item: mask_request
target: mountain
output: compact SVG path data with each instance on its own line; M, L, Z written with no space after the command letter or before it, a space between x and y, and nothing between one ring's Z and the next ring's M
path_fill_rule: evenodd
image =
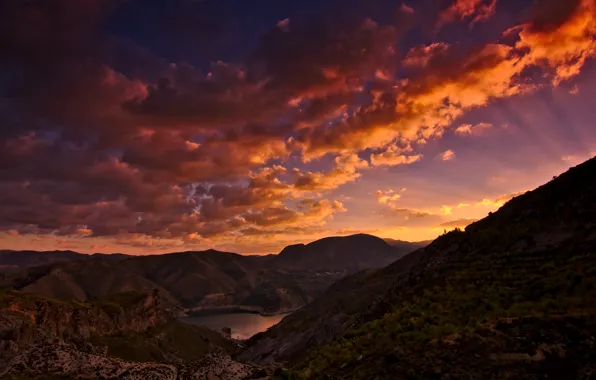
M118 262L113 260L91 259L65 262L43 266L24 269L18 276L11 278L13 287L24 292L38 294L53 298L84 301L132 291L142 293L158 289L162 296L162 301L173 305L178 303L167 290L145 278L129 270Z
M496 212L462 230L456 229L383 269L363 271L338 281L309 305L283 319L278 325L252 338L239 359L255 362L286 361L293 366L292 373L296 378L347 379L392 378L543 378L548 375L558 378L588 378L594 375L593 365L596 355L593 337L596 331L596 160L592 159L559 176L544 186L513 199Z
M213 250L142 256L118 256L114 258L84 255L71 252L48 252L48 259L43 259L43 252L26 252L24 259L19 261L15 252L6 255L5 263L55 262L51 264L19 270L0 277L0 285L56 298L86 300L126 291L144 292L155 288L160 290L164 298L173 304L178 304L190 312L199 312L206 309L221 308L237 308L265 313L295 310L308 303L334 282L348 274L364 268L380 268L396 260L416 248L416 244L407 244L399 248L392 247L377 237L359 234L350 236L325 238L308 244L286 247L279 255L257 256L247 256ZM69 258L76 261L54 262Z
M185 307L198 310L216 307L227 307L234 306L259 311L270 312L296 309L309 302L332 283L347 274L363 268L378 268L398 259L410 251L411 246L404 250L393 248L380 239L369 235L354 235L345 237L334 237L322 239L305 245L295 245L284 248L280 254L263 257L257 256L245 256L232 253L212 250L199 252L188 252L154 256L132 257L122 261L121 265L161 286L172 294Z
M71 251L22 251L0 250L0 268L5 267L15 267L22 268L46 265L62 262L93 259L120 260L129 256L128 255L120 254L101 254L97 253L91 255L78 253Z
M417 242L411 242L393 239L389 238L385 238L384 241L391 246L397 248L409 249L409 247L413 247L415 249L423 247L428 245L433 242L431 241L433 240L428 240Z
M378 237L364 234L358 234L344 237L332 237L324 238L308 244L291 245L283 249L275 259L276 265L281 268L300 269L312 269L324 271L345 271L352 272L364 269L384 267L404 255L420 247L414 243L406 243L399 247L399 251Z

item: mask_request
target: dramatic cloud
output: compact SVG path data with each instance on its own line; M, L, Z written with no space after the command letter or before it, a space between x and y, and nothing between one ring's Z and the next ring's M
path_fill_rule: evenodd
M596 6L592 0L539 0L526 20L510 20L513 27L500 33L472 35L465 41L433 33L453 22L473 26L509 9L529 8L490 0L459 0L444 2L428 11L422 2L379 2L378 6L317 7L310 3L299 13L280 5L265 16L238 14L233 0L217 3L184 1L156 2L96 0L39 2L8 0L0 4L0 173L0 228L6 241L49 236L57 247L138 247L156 250L202 244L256 244L273 235L283 242L342 229L348 221L369 206L384 207L401 218L425 219L435 227L442 222L433 220L463 210L446 200L430 207L420 202L409 208L402 192L379 192L363 206L353 199L381 188L400 188L419 169L434 180L441 169L463 163L471 145L489 139L452 137L483 134L500 121L488 118L463 119L467 114L495 105L506 108L511 97L541 96L546 90L592 94L580 81L596 52ZM502 198L468 203L473 207L500 205ZM520 186L483 194L498 194L529 186ZM579 153L551 152L559 158Z
M592 0L574 0L561 2L556 0L545 0L537 3L533 22L523 26L519 34L520 39L516 45L517 49L525 49L529 51L527 59L531 64L548 66L553 72L553 82L557 84L578 75L586 60L596 54L596 3Z

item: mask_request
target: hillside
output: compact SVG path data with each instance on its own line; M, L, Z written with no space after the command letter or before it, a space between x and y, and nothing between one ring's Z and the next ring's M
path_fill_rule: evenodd
M259 369L233 361L229 355L235 351L236 345L219 334L203 327L187 325L177 321L163 308L160 294L157 290L146 294L132 292L120 294L90 302L61 301L37 295L13 291L1 291L0 299L0 379L50 379L109 378L136 379L203 378L210 373L221 378L232 379L254 378Z
M596 349L591 338L596 332L596 201L596 158L568 171L547 184L514 199L486 218L467 227L465 232L456 230L440 237L431 244L380 270L362 272L339 281L321 296L268 331L252 338L241 359L259 362L290 361L297 376L308 378L350 379L443 377L466 378L540 378L541 374L565 370L565 378L584 378L592 376Z
M59 255L49 251L47 262L61 258L65 261L16 271L0 276L0 285L56 298L86 300L127 291L137 291L142 292L157 288L171 304L177 304L191 312L217 308L240 308L260 312L277 312L297 309L308 303L334 282L348 274L364 268L380 268L396 260L419 246L413 243L403 245L399 248L391 247L382 240L371 235L354 235L345 237L330 237L307 244L287 247L279 255L259 256L248 256L213 250L142 256L119 256L111 258L83 255L72 252L63 252ZM43 252L25 253L30 259L19 262L43 262ZM17 253L11 253L12 262L17 262ZM74 257L76 261L66 261L68 257Z
M72 261L37 267L28 268L22 271L19 275L12 278L12 287L28 293L34 293L57 299L86 301L109 296L115 294L130 292L146 293L158 288L164 302L171 306L179 302L173 298L168 291L147 279L127 269L115 261L109 260L94 259L90 260Z

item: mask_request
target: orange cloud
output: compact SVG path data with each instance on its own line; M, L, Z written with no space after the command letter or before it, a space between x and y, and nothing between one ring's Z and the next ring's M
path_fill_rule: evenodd
M385 191L379 190L378 189L375 193L378 203L385 205L393 206L401 197L401 195L392 190Z
M298 177L295 183L295 188L299 190L317 191L324 190L332 190L346 183L354 181L362 175L356 170L367 168L369 165L367 161L361 159L355 154L339 155L335 160L336 166L334 169L328 172L307 172L305 173L297 172Z
M440 158L444 161L449 161L455 159L455 152L451 150L448 150L440 154Z
M467 135L479 135L483 134L487 130L493 128L493 125L488 123L479 123L474 125L468 124L463 124L456 128L455 131L456 134L464 136Z
M418 161L422 159L423 155L420 154L416 155L403 155L396 151L392 150L388 150L378 154L371 154L370 161L372 166L394 166L406 164L410 164Z
M568 19L558 23L554 20L545 20L541 18L533 23L524 25L519 34L519 40L516 44L516 48L528 51L527 59L530 64L547 66L554 70L553 80L554 84L558 84L579 74L587 59L596 55L596 3L592 0L578 0L580 1L559 2L556 6L567 7L570 14ZM550 9L546 9L553 12L559 10L558 8ZM560 13L553 16L558 17ZM552 18L553 14L547 16ZM566 9L562 9L564 14Z
M443 223L437 226L437 227L442 228L463 228L477 221L477 219L474 219L463 218L455 220L454 220Z
M481 206L488 206L493 208L497 208L502 206L510 200L516 197L525 193L526 192L516 192L509 194L503 195L495 199L486 199L486 198L481 201L476 203L476 205Z

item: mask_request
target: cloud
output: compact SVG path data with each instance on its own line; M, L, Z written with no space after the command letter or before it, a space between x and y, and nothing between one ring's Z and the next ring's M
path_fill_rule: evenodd
M335 158L335 168L328 172L308 172L304 173L297 171L297 178L294 185L296 189L301 190L313 191L328 190L334 189L344 184L354 181L362 175L356 170L368 168L368 162L359 158L356 154L350 154L348 155L341 155Z
M276 24L278 28L285 32L288 32L290 27L290 19L286 18L286 19L280 21Z
M535 5L533 21L524 25L519 33L520 38L516 45L517 49L525 49L529 51L527 58L531 64L549 67L552 71L553 83L558 84L577 75L588 59L596 54L596 3L591 0L575 0L562 2L554 0L542 0Z
M385 205L394 206L396 203L401 197L401 195L392 190L385 191L379 190L378 189L375 193L378 203L381 204Z
M414 163L422 159L422 154L406 156L408 155L402 155L394 151L388 150L378 154L372 154L370 158L371 164L373 166L394 166Z
M448 206L444 205L440 207L440 214L445 215L451 215L452 213L452 208Z
M455 159L456 156L454 151L450 150L448 150L440 154L440 156L441 160L445 161L449 161Z
M443 223L442 223L436 227L443 228L463 228L477 221L477 219L472 219L463 218L455 220L454 220Z
M526 192L516 192L514 193L508 194L500 196L495 199L486 199L486 198L476 204L476 205L489 206L494 208L496 207L500 207L506 203L510 200L516 197L524 194Z
M410 14L414 14L415 13L414 9L406 4L407 3L402 2L400 6L400 10L404 13Z
M0 19L5 37L0 47L0 64L7 77L0 82L1 101L0 136L0 230L23 234L55 234L76 238L136 236L139 244L158 246L159 238L170 244L242 237L242 231L312 233L345 209L332 191L361 178L370 167L410 164L422 160L424 143L437 139L465 112L503 98L521 95L574 78L595 53L595 5L589 0L568 1L541 0L526 24L518 25L499 41L478 41L471 47L451 41L429 41L425 46L407 46L397 26L374 21L362 13L337 12L282 20L252 44L252 49L226 62L214 57L211 64L195 62L189 49L182 56L175 46L208 45L205 41L225 39L227 24L217 25L186 2L175 2L156 28L155 45L121 38L104 28L122 8L118 2L57 0L48 6L38 2L3 1L0 6ZM444 23L462 20L472 24L488 19L496 9L494 1L452 1L440 16ZM457 126L457 135L476 135L489 128L483 124ZM424 211L394 207L410 219L429 214ZM404 2L399 12L411 14L413 10ZM386 195L387 203L398 202L396 194ZM446 151L441 158L454 158L454 152ZM537 82L527 71L538 71Z
M450 6L439 15L436 27L438 29L449 23L459 20L469 20L470 27L473 27L476 23L485 21L489 19L494 15L496 10L497 0L455 0Z
M463 124L455 129L455 133L462 136L473 135L477 136L482 134L486 131L493 128L493 125L489 123L479 123L474 125L468 124Z
M447 52L450 47L449 44L442 42L436 42L429 45L423 45L411 48L408 52L402 63L406 66L421 68L425 67L429 64L431 60Z

